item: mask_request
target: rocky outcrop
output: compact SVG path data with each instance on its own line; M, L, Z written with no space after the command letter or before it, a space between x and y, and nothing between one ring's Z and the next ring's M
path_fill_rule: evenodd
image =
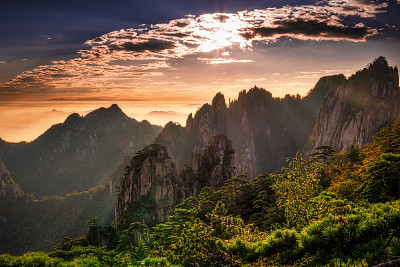
M398 72L397 67L389 67L385 58L379 57L371 64L348 79L346 83L339 87L333 92L329 94L319 112L316 120L315 129L305 150L309 153L313 147L324 145L330 145L338 151L344 151L354 144L360 147L371 140L372 136L381 129L394 121L400 113L400 96Z
M0 201L2 201L2 199L7 199L7 201L9 201L13 202L23 195L23 193L19 186L13 181L9 172L6 167L1 158L0 159Z
M127 211L129 205L140 199L147 199L147 203L149 210L145 211L151 214L146 223L150 225L154 225L167 220L168 216L172 214L174 208L183 198L181 186L182 182L179 177L177 168L175 164L168 155L166 148L159 145L151 145L138 152L132 159L131 165L127 165L125 175L120 183L116 206L115 210L116 218L120 218L123 213ZM136 212L134 209L132 212Z
M192 166L194 173L198 175L201 180L205 181L205 185L208 185L215 188L222 186L225 181L229 179L234 177L237 173L235 165L235 151L233 148L232 142L225 135L219 134L221 135L214 136L208 143L202 155L197 155L192 158Z
M312 128L315 122L317 111L322 104L326 96L346 81L343 75L322 77L313 90L304 98L288 95L283 98L274 98L270 92L256 87L249 90L240 92L238 99L232 101L227 105L224 97L220 92L215 96L211 104L205 104L198 110L194 116L189 115L185 127L174 125L174 127L166 127L155 141L166 146L179 167L190 166L192 157L201 154L209 139L214 136L221 134L225 135L233 141L233 148L236 152L235 159L235 164L238 173L248 173L251 177L260 173L276 171L286 162L286 158L295 154L299 149L303 148L312 132Z
M0 140L0 153L10 172L15 180L25 192L32 192L35 196L52 195L63 195L76 191L82 191L105 183L109 175L115 170L126 155L132 156L144 146L150 144L161 131L161 127L157 127L146 121L139 122L125 115L115 103L108 108L97 109L83 117L75 113L68 116L64 123L54 125L38 138L30 143L8 143Z
M211 138L202 153L198 154L195 152L192 153L191 165L185 165L181 172L180 176L184 184L185 197L198 195L203 187L208 186L212 187L216 189L222 186L224 182L236 176L237 174L237 169L235 163L235 151L233 147L232 141L228 139L225 135L220 134Z
M126 171L124 176L120 182L115 210L116 220L124 224L124 220L143 221L148 225L154 225L161 222L165 222L172 213L176 205L183 201L187 197L199 194L201 190L204 186L211 186L215 188L222 186L225 181L236 176L236 170L234 156L235 153L232 147L232 142L223 135L218 135L210 139L208 144L201 154L193 154L192 162L191 166L185 166L179 175L175 164L169 156L166 147L154 144L146 147L135 155L132 159L131 164L126 167Z

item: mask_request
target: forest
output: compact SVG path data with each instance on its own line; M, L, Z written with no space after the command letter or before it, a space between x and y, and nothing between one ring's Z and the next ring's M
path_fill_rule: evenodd
M219 189L204 187L199 195L190 197L177 206L168 222L149 227L140 222L137 217L127 214L110 225L103 225L95 218L87 222L87 234L76 238L66 238L54 247L52 252L28 252L21 256L0 255L0 266L201 266L371 266L394 260L400 255L400 117L392 124L375 135L373 141L360 148L352 145L346 152L337 153L329 146L318 146L308 158L298 152L295 157L287 159L287 165L277 172L259 175L253 178L243 174L229 180ZM147 205L144 198L142 204Z

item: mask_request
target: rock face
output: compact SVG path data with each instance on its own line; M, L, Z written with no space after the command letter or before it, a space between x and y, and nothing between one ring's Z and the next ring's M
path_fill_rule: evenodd
M330 145L338 151L346 151L353 143L360 147L371 140L372 136L381 129L394 121L400 113L400 96L398 72L397 67L389 67L385 58L379 57L371 64L351 77L346 83L339 87L327 97L317 116L314 132L305 150L309 153L313 147L324 145Z
M154 225L158 223L167 221L168 217L173 213L174 207L186 198L193 195L197 195L204 186L220 187L227 180L236 176L236 168L234 164L234 151L232 147L232 142L223 135L218 135L209 140L208 145L201 154L193 155L192 166L186 166L179 175L176 165L169 156L166 147L154 144L146 147L132 158L131 164L126 167L126 172L123 178L120 182L115 211L117 221L123 221L125 216L135 220L143 221L148 225Z
M203 187L208 186L212 187L216 189L222 186L224 182L237 175L237 169L235 163L235 151L233 148L232 141L228 139L225 135L220 134L211 138L205 148L203 148L203 152L198 154L195 152L192 153L191 165L185 165L180 174L182 180L184 184L185 197L194 196L199 194Z
M194 169L194 173L198 172L199 177L208 182L211 187L217 188L223 185L225 181L235 176L236 175L235 158L234 156L235 152L233 148L232 143L225 135L220 134L220 135L215 136L210 140L201 157L193 158L197 160L196 164L194 159L192 162L192 166L199 166L198 170Z
M9 172L6 167L1 158L0 157L0 201L2 201L1 199L6 199L9 201L13 202L23 195L23 193L19 186L13 181Z
M146 196L148 200L146 204L150 205L150 210L148 211L151 215L149 219L146 223L153 225L165 221L172 212L175 205L182 200L181 189L182 183L179 179L177 168L175 164L168 155L166 148L159 145L151 145L138 152L132 159L132 163L126 167L126 173L120 183L115 212L117 219L127 210L130 204Z
M190 165L192 157L201 154L209 139L216 135L223 134L233 141L232 148L236 151L235 164L238 173L247 173L252 176L265 172L275 171L285 164L286 157L295 155L298 150L303 148L312 132L317 112L323 101L328 94L346 81L343 75L322 77L313 90L304 98L288 95L283 98L274 98L269 91L255 87L249 90L240 92L238 99L226 104L224 96L220 93L215 96L211 104L205 104L198 110L194 116L189 115L185 128L172 124L167 124L155 142L165 145L178 166ZM192 169L196 171L196 165Z
M100 108L82 117L75 113L70 115L64 122L53 126L35 140L29 143L8 143L0 139L0 153L12 176L25 192L32 192L35 196L52 195L62 195L76 191L82 191L105 183L108 177L118 166L125 155L132 155L146 145L150 144L161 131L161 127L156 127L145 121L139 122L126 116L118 106L114 104L108 108Z

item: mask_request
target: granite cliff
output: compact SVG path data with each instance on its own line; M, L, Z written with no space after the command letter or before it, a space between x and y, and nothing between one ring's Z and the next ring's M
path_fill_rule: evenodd
M210 139L207 146L201 154L195 155L193 157L191 166L186 166L179 175L176 165L169 156L166 147L161 145L155 144L147 146L136 154L132 159L130 164L125 168L125 175L120 181L115 209L115 214L116 218L119 223L128 223L132 221L144 221L148 226L167 221L169 216L172 215L175 206L190 196L197 195L204 186L211 186L215 188L222 186L225 181L236 176L236 169L234 165L234 151L232 148L232 142L222 135L218 135Z
M165 145L178 166L190 165L193 155L201 154L209 139L217 134L223 134L233 141L232 148L236 151L235 164L238 173L247 173L253 176L259 173L276 171L284 164L287 157L295 154L299 149L303 148L312 132L317 112L327 95L347 80L343 75L322 77L306 97L288 95L283 98L272 97L271 93L263 89L255 87L247 91L243 90L236 99L227 104L223 95L219 92L214 98L211 104L204 104L193 117L190 113L185 127L171 123L167 124L155 142Z
M10 173L3 162L1 158L0 159L0 203L4 203L5 202L9 203L13 203L19 199L24 193L11 177ZM1 217L0 220L2 219Z
M305 150L309 153L313 147L324 145L330 145L338 151L344 151L354 144L361 148L366 143L371 140L372 136L381 129L394 121L400 114L400 95L398 71L397 67L390 67L385 58L379 57L365 68L357 72L352 76L345 83L329 94L318 113L313 133Z
M294 156L297 151L302 150L308 155L315 146L324 145L329 145L340 151L345 150L352 144L361 146L371 139L374 134L393 121L400 114L399 105L398 72L397 67L389 67L385 58L379 57L366 68L347 78L343 74L322 77L305 97L287 95L283 98L272 97L271 92L255 87L249 90L240 92L238 98L226 104L224 96L219 93L214 97L211 104L205 104L194 115L190 114L185 127L171 123L167 124L155 141L166 146L179 167L189 164L192 156L201 153L202 149L210 138L218 134L224 134L233 141L233 148L236 152L235 163L238 173L247 173L253 176L258 174L276 171L286 163L286 157Z

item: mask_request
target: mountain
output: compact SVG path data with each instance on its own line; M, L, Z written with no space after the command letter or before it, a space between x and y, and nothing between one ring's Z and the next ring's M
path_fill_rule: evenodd
M399 115L398 82L398 71L396 67L389 67L385 58L380 57L363 70L359 71L347 79L342 74L322 77L305 97L287 95L283 98L272 97L271 93L263 89L255 87L249 90L240 92L238 98L227 104L223 95L219 92L214 98L211 104L205 104L198 110L194 116L189 115L185 127L171 123L167 124L155 141L166 146L172 157L179 167L189 163L192 156L200 153L210 138L218 134L224 134L233 141L233 147L236 152L236 165L238 173L247 173L253 176L260 173L267 173L276 171L285 164L286 158L294 156L297 151L304 149L308 154L315 146L324 145L330 145L339 150L344 150L354 143L361 145L366 143L378 131L393 121Z
M338 87L335 91L330 93L324 102L318 114L315 125L315 129L306 148L309 153L314 147L322 145L330 145L338 151L344 151L354 144L361 148L366 143L372 140L372 136L380 130L394 121L400 114L400 95L398 71L397 67L390 67L384 57L379 57L372 63L349 78L347 82Z
M3 162L1 158L0 159L0 201L2 201L6 199L8 200L12 203L16 201L19 197L23 195L23 193L19 186L15 182L12 178L9 171L8 170Z
M238 173L246 173L253 175L264 172L275 171L285 163L286 157L292 156L305 145L312 132L317 112L327 95L347 80L343 75L322 77L306 97L294 96L287 95L283 98L272 97L271 93L263 89L256 87L249 90L240 92L238 98L227 105L224 97L220 92L215 96L211 104L205 104L198 110L194 116L189 115L185 127L171 123L167 124L157 138L155 142L166 146L172 157L180 168L189 163L193 155L201 154L203 148L211 137L219 134L223 134L233 141L233 148L236 152L235 163Z
M114 208L116 196L116 192L104 185L93 188L83 192L68 194L64 197L54 196L49 196L37 199L31 194L24 193L12 178L5 165L0 158L0 253L21 254L27 251L33 251L37 250L46 251L50 251L55 244L61 242L66 236L70 236L74 237L85 234L87 230L86 225L87 221L96 218L104 225L110 225L114 218ZM123 170L117 169L110 179L110 185L114 183L116 179L123 175Z
M175 206L190 196L198 195L201 189L206 186L217 188L223 185L223 183L236 175L236 168L234 165L234 156L235 152L232 148L232 142L223 135L218 135L210 139L202 154L193 158L191 166L187 166L179 173L176 165L169 156L166 147L156 144L149 145L140 151L132 158L131 163L125 169L125 174L120 182L115 210L116 221L120 224L129 226L129 223L134 221L143 222L150 226L154 226L158 223L166 222L173 213Z
M54 125L35 140L29 143L10 143L0 140L0 153L12 176L25 192L32 192L35 196L54 195L64 195L76 191L82 191L105 183L108 177L118 166L125 155L132 155L146 145L151 143L160 132L162 128L151 124L146 121L139 122L125 115L117 105L114 104L108 108L100 108L82 117L76 113L72 114L62 123Z

